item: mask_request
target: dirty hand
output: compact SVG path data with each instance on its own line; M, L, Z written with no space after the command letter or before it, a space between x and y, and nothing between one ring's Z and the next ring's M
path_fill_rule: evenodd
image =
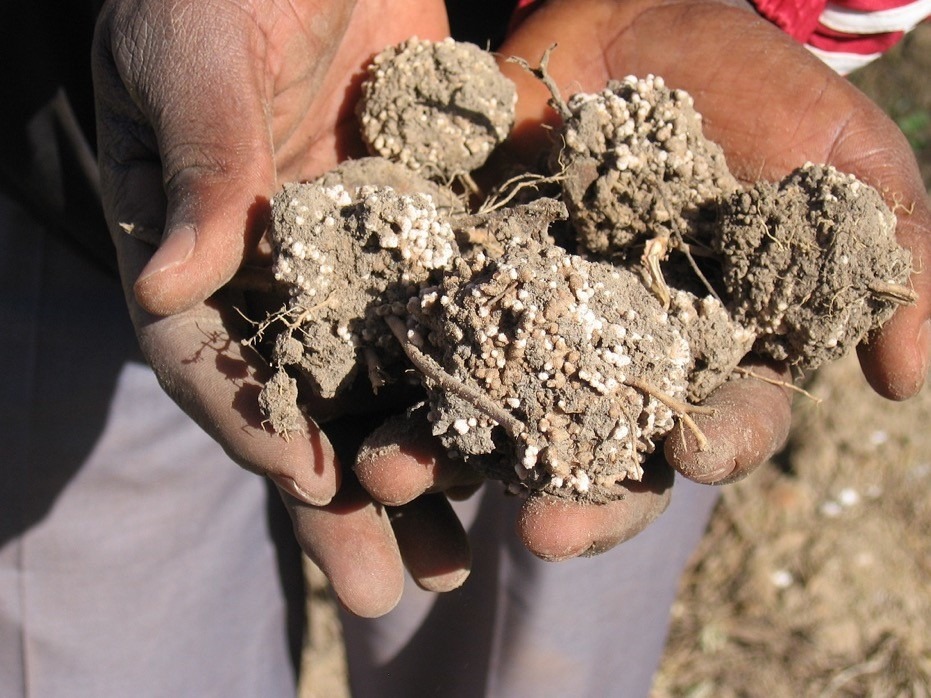
M703 116L706 135L723 147L733 174L743 180L778 179L807 161L829 163L864 180L882 192L898 216L897 237L912 251L916 269L924 269L931 242L931 212L912 152L898 129L871 101L742 2L722 0L551 0L534 13L501 48L502 56L519 55L534 64L551 44L558 44L549 61L549 72L566 95L579 91L599 92L608 79L652 73L663 77L668 85L689 91ZM705 453L698 452L692 434L673 432L666 440L666 456L677 469L699 482L724 482L740 478L782 446L788 432L790 414L788 394L779 387L756 380L738 380L724 386L705 402L717 407L716 416L695 418L714 446ZM915 306L905 307L859 351L864 374L878 393L892 399L904 399L916 393L923 384L928 364L931 279L919 272L911 280L920 298ZM545 105L550 94L540 82L514 64L504 64L503 68L519 85L517 140L526 155L539 149L548 135L538 124L559 118ZM649 522L649 517L633 515L605 529L605 520L594 510L588 534L594 546L627 537ZM757 367L769 377L788 379L779 369ZM630 496L628 507L635 509L636 496Z
M165 390L244 467L272 478L286 496L300 543L330 578L345 607L360 615L379 615L394 606L401 593L403 544L400 550L384 511L350 481L340 488L340 470L333 447L310 419L304 435L286 440L264 430L256 399L266 367L240 341L238 307L226 292L216 293L254 252L267 219L268 202L282 182L314 177L357 149L351 133L353 80L375 52L412 34L439 39L448 33L444 7L432 0L406 4L404 12L386 2L231 0L208 3L191 0L110 0L99 16L93 55L102 197L117 252L129 308L143 349ZM447 558L451 570L468 565L460 530L442 528L440 533L451 537Z

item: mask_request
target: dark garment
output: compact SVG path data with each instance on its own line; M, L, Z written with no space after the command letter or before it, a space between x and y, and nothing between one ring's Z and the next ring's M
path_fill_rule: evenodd
M94 149L95 136L90 58L95 19L101 3L96 0L73 1L35 0L28 1L8 0L0 5L0 134L0 188L55 235L94 262L99 268L116 271L114 254L102 213Z

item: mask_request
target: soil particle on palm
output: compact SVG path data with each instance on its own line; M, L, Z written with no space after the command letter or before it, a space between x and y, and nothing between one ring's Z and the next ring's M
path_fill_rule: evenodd
M723 276L733 316L760 334L755 350L778 360L786 360L808 369L841 357L890 317L898 305L909 300L911 292L904 286L911 271L911 255L895 242L895 218L875 189L831 167L809 164L795 171L778 183L760 182L722 204L722 222L714 243L723 265Z
M495 147L506 138L513 124L516 99L516 88L499 70L491 54L474 45L449 39L434 42L412 38L377 55L362 86L362 96L358 110L362 136L372 153L397 161L428 176L446 179L472 171L482 165Z
M562 173L564 196L581 244L591 251L608 255L650 238L676 233L693 233L706 208L739 187L727 168L722 149L703 136L700 116L687 92L667 88L662 78L650 75L642 79L632 77L610 82L605 90L595 94L579 93L568 99L568 115L561 131L563 143L553 168Z

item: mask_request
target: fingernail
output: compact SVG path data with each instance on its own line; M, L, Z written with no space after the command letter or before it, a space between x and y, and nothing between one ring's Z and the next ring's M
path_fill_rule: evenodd
M329 503L329 499L323 499L313 496L308 492L297 484L293 478L282 475L269 475L269 477L279 488L300 501L313 506L322 506Z
M185 225L176 228L164 239L155 253L146 265L137 281L142 282L149 278L186 262L192 255L196 242L196 232L192 226Z
M427 591L438 593L443 593L452 591L462 586L470 574L470 569L463 569L459 570L453 570L446 573L428 577L424 577L417 580L418 585Z

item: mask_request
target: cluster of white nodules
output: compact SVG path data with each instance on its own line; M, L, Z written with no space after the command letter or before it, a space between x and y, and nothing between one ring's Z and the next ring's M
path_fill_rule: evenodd
M330 397L349 387L361 361L365 361L372 375L377 375L395 356L383 351L377 362L370 357L376 343L383 342L387 332L381 317L387 313L403 313L405 303L436 270L445 268L458 253L452 230L427 194L404 195L387 186L347 187L320 182L288 185L272 203L273 221L271 238L275 253L274 276L289 288L291 297L281 316L285 326L283 339L276 343L274 358L280 366L296 366L308 376L319 396Z
M333 256L340 256L341 241L351 241L355 244L352 253L355 257L380 250L389 253L382 264L370 264L392 283L420 283L433 270L445 268L457 253L453 230L427 194L402 195L390 187L364 186L349 192L342 185L322 186L298 184L286 207L277 206L273 240L276 250L274 271L276 280L287 284L293 295L308 299L323 299L333 284Z
M665 403L631 384L644 384L656 393L682 400L692 359L687 344L635 273L586 261L559 248L513 239L502 257L493 261L477 254L468 267L448 275L441 285L425 292L408 308L444 369L509 411L525 427L508 453L496 448L495 423L473 410L472 418L463 418L463 403L442 391L430 391L434 430L453 449L488 469L489 458L512 466L523 488L604 499L619 480L642 478L642 464L657 440L672 428L674 415Z
M440 215L431 197L427 194L402 195L387 187L366 186L359 190L361 220L366 229L374 233L381 248L395 251L400 257L400 279L405 282L421 281L429 271L445 268L457 252L453 231L448 221Z
M581 241L588 249L601 253L617 251L644 239L675 231L687 233L702 207L722 193L736 190L737 183L728 171L721 148L703 137L701 119L686 91L668 89L662 78L650 75L641 79L632 77L610 82L605 90L594 94L579 93L569 99L568 108L571 113L562 130L563 145L558 156L558 167L564 168L563 187L567 204Z
M415 37L385 50L376 56L363 83L358 113L362 136L372 153L424 172L428 176L447 178L470 172L483 164L495 146L506 138L514 122L516 90L512 82L501 74L491 54L472 44L448 39L438 42L420 40Z
M287 204L282 207L278 201L276 216L280 219L273 228L273 242L276 252L273 270L276 281L284 283L293 296L300 296L306 299L325 298L331 286L334 269L332 256L317 243L336 234L342 226L341 210L352 203L351 195L340 185L329 187L317 187L299 196L286 192Z

